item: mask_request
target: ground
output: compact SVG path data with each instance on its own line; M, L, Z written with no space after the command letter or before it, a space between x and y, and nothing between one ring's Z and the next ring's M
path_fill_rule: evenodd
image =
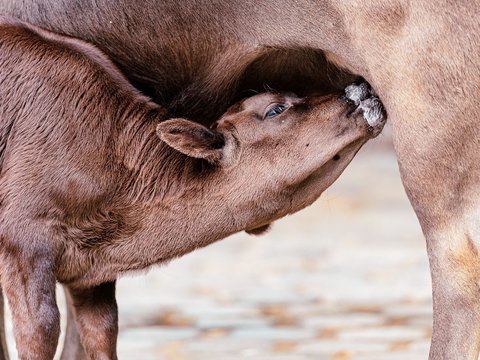
M176 260L165 266L155 268L146 275L133 276L120 280L118 288L118 300L120 313L119 360L231 360L244 359L267 360L414 360L427 358L431 325L431 287L424 241L419 226L401 185L396 162L387 129L386 134L371 142L361 151L338 181L310 208L277 222L267 236L255 237L242 233Z

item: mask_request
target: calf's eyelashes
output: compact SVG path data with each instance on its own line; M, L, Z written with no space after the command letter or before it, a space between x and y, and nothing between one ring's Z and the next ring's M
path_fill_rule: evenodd
M265 114L264 119L265 120L271 119L282 113L289 108L289 105L288 104L284 104L276 103L278 104L273 104L267 108L267 110Z

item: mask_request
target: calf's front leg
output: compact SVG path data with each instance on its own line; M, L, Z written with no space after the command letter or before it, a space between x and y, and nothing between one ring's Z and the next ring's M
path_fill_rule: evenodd
M78 333L88 358L98 360L113 360L117 359L116 350L116 344L118 332L118 311L115 296L115 282L108 282L91 288L84 289L68 288L68 296L69 300L73 306ZM75 359L81 359L83 351L78 346Z
M64 285L63 287L65 295L66 304L67 308L67 319L65 337L64 343L61 356L61 360L86 360L87 356L85 353L78 331L77 326L75 319L75 311L71 296L68 288Z
M8 349L6 341L5 327L4 300L4 296L3 291L0 287L0 360L8 360L9 358Z
M55 277L53 271L53 263L48 255L41 251L37 252L32 252L30 256L26 256L24 251L19 251L14 255L1 251L2 286L12 311L14 333L19 359L24 360L49 360L53 359L57 346L60 329L59 313L55 296Z

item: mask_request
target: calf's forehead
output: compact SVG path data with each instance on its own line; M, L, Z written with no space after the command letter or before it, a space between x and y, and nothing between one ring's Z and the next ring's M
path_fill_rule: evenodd
M274 93L262 93L243 100L239 109L239 111L248 110L254 110L260 108L276 102L281 103L286 102L291 97L286 94Z

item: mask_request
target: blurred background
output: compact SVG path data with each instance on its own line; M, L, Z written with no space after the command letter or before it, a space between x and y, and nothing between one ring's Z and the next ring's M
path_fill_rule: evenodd
M119 280L117 295L120 312L119 360L225 360L244 359L267 360L414 360L427 358L431 328L431 286L425 245L420 228L403 189L391 141L388 125L381 136L365 146L335 184L312 206L294 215L278 221L267 235L256 237L241 233L164 265L155 267L146 274L132 275ZM62 291L59 291L59 302L62 308ZM10 335L10 350L14 346Z

